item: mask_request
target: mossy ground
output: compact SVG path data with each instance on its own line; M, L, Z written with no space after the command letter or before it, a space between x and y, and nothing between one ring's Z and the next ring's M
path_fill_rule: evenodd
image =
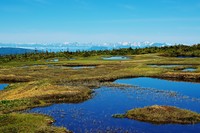
M53 121L54 120L50 117L36 114L26 114L12 113L10 114L6 114L0 115L0 132L3 133L63 133L70 132L63 128L59 128L51 126L51 124Z
M137 55L133 56L127 55L131 59L120 61L113 61L103 60L101 56L96 56L84 58L85 57L72 57L77 60L70 60L66 58L59 58L59 62L47 62L46 60L28 61L19 62L13 61L1 64L0 69L0 82L11 83L6 89L1 91L0 96L0 112L2 115L15 111L22 110L38 106L45 106L53 103L60 102L75 103L84 101L90 98L92 93L91 88L97 88L103 85L114 85L109 82L119 78L136 77L146 76L149 77L167 78L179 80L196 81L200 81L200 58L190 58L192 59L183 58L163 57L156 54L145 54L143 55ZM183 72L178 69L172 68L155 68L148 65L149 64L180 64L184 67L190 66L197 68L197 71L193 72ZM93 69L87 68L75 70L67 66L82 66L97 66Z
M167 106L161 106L155 105L153 106L141 108L137 108L132 110L126 111L128 112L122 115L118 114L114 115L113 116L117 118L127 118L141 121L148 122L155 124L169 124L173 123L180 124L191 124L200 123L200 114L187 110L180 109L175 107Z

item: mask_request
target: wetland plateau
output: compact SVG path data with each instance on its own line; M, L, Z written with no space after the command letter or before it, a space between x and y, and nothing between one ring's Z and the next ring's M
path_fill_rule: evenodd
M0 72L0 82L5 83L9 83L9 85L2 85L0 95L0 125L0 131L4 130L8 132L14 131L19 132L23 130L23 132L51 132L60 133L69 130L76 133L83 132L161 132L197 132L200 128L199 124L191 125L179 125L175 124L159 125L150 124L150 123L127 119L118 119L111 117L115 114L122 114L129 110L137 108L142 108L148 106L157 105L174 106L183 109L185 109L200 113L199 103L200 105L200 88L199 84L200 78L199 67L200 58L194 58L190 59L186 58L164 57L157 54L127 55L121 57L129 57L129 59L104 60L102 57L111 57L113 56L100 55L85 57L88 54L83 54L83 56L57 57L51 56L51 58L37 60L33 57L33 60L23 60L24 57L15 60L7 61L3 57ZM171 67L153 67L148 65L151 64L179 65ZM195 68L196 71L182 72L186 68ZM59 62L47 62L45 61L53 59L59 59ZM43 58L46 55L39 53L34 56ZM43 123L41 124L31 125L30 123ZM68 60L68 58L74 58L77 60ZM9 125L4 123L4 118Z

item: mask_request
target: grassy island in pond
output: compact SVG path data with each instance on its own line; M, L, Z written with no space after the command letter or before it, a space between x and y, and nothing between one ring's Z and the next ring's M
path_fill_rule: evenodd
M200 114L187 110L185 110L170 106L161 106L155 105L153 106L141 108L137 108L132 110L127 111L127 113L125 114L119 114L113 115L113 117L118 118L127 118L141 121L148 122L156 124L172 124L170 123L179 124L192 124L199 123L200 121Z

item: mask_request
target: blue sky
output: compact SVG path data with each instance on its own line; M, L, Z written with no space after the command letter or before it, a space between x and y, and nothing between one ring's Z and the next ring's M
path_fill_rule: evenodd
M0 42L13 42L24 43L37 42L37 43L54 42L110 42L129 41L133 42L146 41L158 42L181 43L200 43L200 0L0 0Z

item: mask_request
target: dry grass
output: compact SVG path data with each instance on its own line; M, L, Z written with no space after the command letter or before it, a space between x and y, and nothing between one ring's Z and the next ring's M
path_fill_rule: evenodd
M200 81L200 75L199 71L193 72L189 72L185 73L180 71L175 71L174 68L157 68L151 67L147 64L169 64L173 63L180 64L196 64L195 67L200 68L197 64L200 60L200 58L190 59L171 58L161 57L156 54L149 54L147 55L139 55L130 57L130 60L120 61L104 61L100 57L80 58L72 61L67 60L63 60L59 62L53 63L54 67L49 67L45 61L31 62L10 62L7 64L3 64L3 68L0 71L0 82L22 82L20 83L11 84L6 90L1 91L0 96L0 100L17 100L32 99L43 100L49 103L54 102L76 102L85 100L90 98L91 90L88 88L96 88L102 86L104 82L113 81L120 78L135 77L145 76L149 77L170 78L182 80L187 80ZM93 66L97 66L93 69L88 68L76 70L61 66L77 66L81 65L86 66L95 65ZM37 65L31 66L35 63L39 63L44 65ZM27 67L21 67L23 66L29 66ZM34 103L40 103L39 101Z
M159 56L156 54L148 54L144 55L139 55L130 57L130 60L120 61L104 61L100 57L80 58L72 61L67 60L63 60L59 62L53 63L54 67L49 67L45 61L31 62L10 62L2 66L4 66L0 71L0 82L23 82L19 83L12 84L5 90L0 93L0 100L12 100L31 99L35 99L42 100L50 102L60 101L71 102L76 102L88 99L90 96L91 90L88 88L96 88L104 85L103 82L114 81L115 79L131 77L149 77L170 78L182 80L195 81L199 81L200 79L199 67L198 62L200 62L200 58L191 59L169 58ZM148 65L149 64L172 64L185 64L194 64L199 69L195 72L183 72L174 70L174 68L155 68ZM88 68L76 70L61 66L77 66L88 66L92 65L97 66L93 69ZM44 65L32 65L35 63L39 63ZM21 67L23 66L29 66L27 67Z
M127 113L123 115L114 115L114 117L119 118L127 118L141 121L148 122L156 124L168 124L172 123L183 124L191 124L200 123L200 114L187 110L180 109L175 107L167 106L161 106L155 105L153 106L141 108L137 108L132 110L127 111Z
M0 95L0 100L12 100L28 98L36 98L43 97L49 95L47 96L56 95L74 95L82 93L88 90L87 89L87 88L82 87L66 86L53 85L46 81L32 81L32 82L13 84L11 84L8 88L2 91ZM13 88L15 89L12 89Z
M168 72L162 75L161 78L175 79L179 80L183 80L184 82L184 80L189 81L198 81L196 82L200 81L200 72L193 73L191 72L185 72L179 71L181 72Z
M190 64L195 65L198 69L199 67L200 58L190 59L171 58L161 57L155 54L150 54L148 55L140 55L132 57L130 60L124 61L105 61L98 57L90 58L83 58L72 61L63 61L57 62L55 67L48 67L48 65L36 66L31 66L30 61L29 63L23 62L19 65L20 67L11 67L12 62L8 67L5 66L0 72L1 77L0 80L2 82L9 81L13 81L17 82L22 81L36 81L45 79L49 79L57 83L66 83L71 81L84 80L111 81L118 78L133 77L143 76L158 77L176 77L173 75L177 75L176 78L183 78L186 80L191 80L191 76L194 79L199 79L200 77L199 69L194 73L186 73L190 76L180 76L183 74L180 72L174 71L174 69L158 68L152 68L146 64L183 64L187 65ZM80 66L80 65L84 66L88 66L93 65L97 67L93 69L87 68L85 69L75 70L61 66ZM24 63L25 66L30 63L30 66L26 68L21 67L22 65ZM4 64L7 65L9 64Z
M92 93L91 89L88 88L83 86L72 86L56 85L52 84L47 80L44 80L40 81L35 81L23 83L14 83L9 86L5 89L1 91L0 96L0 113L7 113L15 111L22 110L29 108L40 106L45 106L54 103L60 102L75 103L82 102L90 98L91 98L91 93Z
M169 58L159 56L155 54L144 55L130 56L130 60L124 61L104 61L98 56L86 58L78 58L72 61L64 59L60 59L61 61L55 63L47 62L44 60L29 62L9 62L0 65L0 82L13 82L7 88L0 93L0 113L4 115L0 115L0 131L17 132L63 132L63 129L62 129L46 126L46 121L44 116L40 118L36 115L9 114L6 121L7 125L1 125L6 122L2 121L6 113L9 113L14 111L21 110L38 106L45 106L57 102L66 102L75 103L84 101L91 98L91 88L96 88L103 85L112 86L119 86L108 82L119 78L136 77L144 76L166 78L173 78L183 80L200 80L200 58L191 59ZM150 64L177 64L194 65L199 69L195 72L190 72L185 73L178 71L174 71L174 69L157 68L153 68L147 65ZM93 69L87 68L86 69L74 70L64 66L92 66L97 66ZM42 122L41 125L34 126L38 121ZM54 65L53 67L49 67L48 65ZM34 123L33 126L29 123ZM29 117L31 121L28 121Z
M0 81L3 82L24 82L31 81L31 77L29 76L21 76L13 74L9 74L5 75L0 74Z

